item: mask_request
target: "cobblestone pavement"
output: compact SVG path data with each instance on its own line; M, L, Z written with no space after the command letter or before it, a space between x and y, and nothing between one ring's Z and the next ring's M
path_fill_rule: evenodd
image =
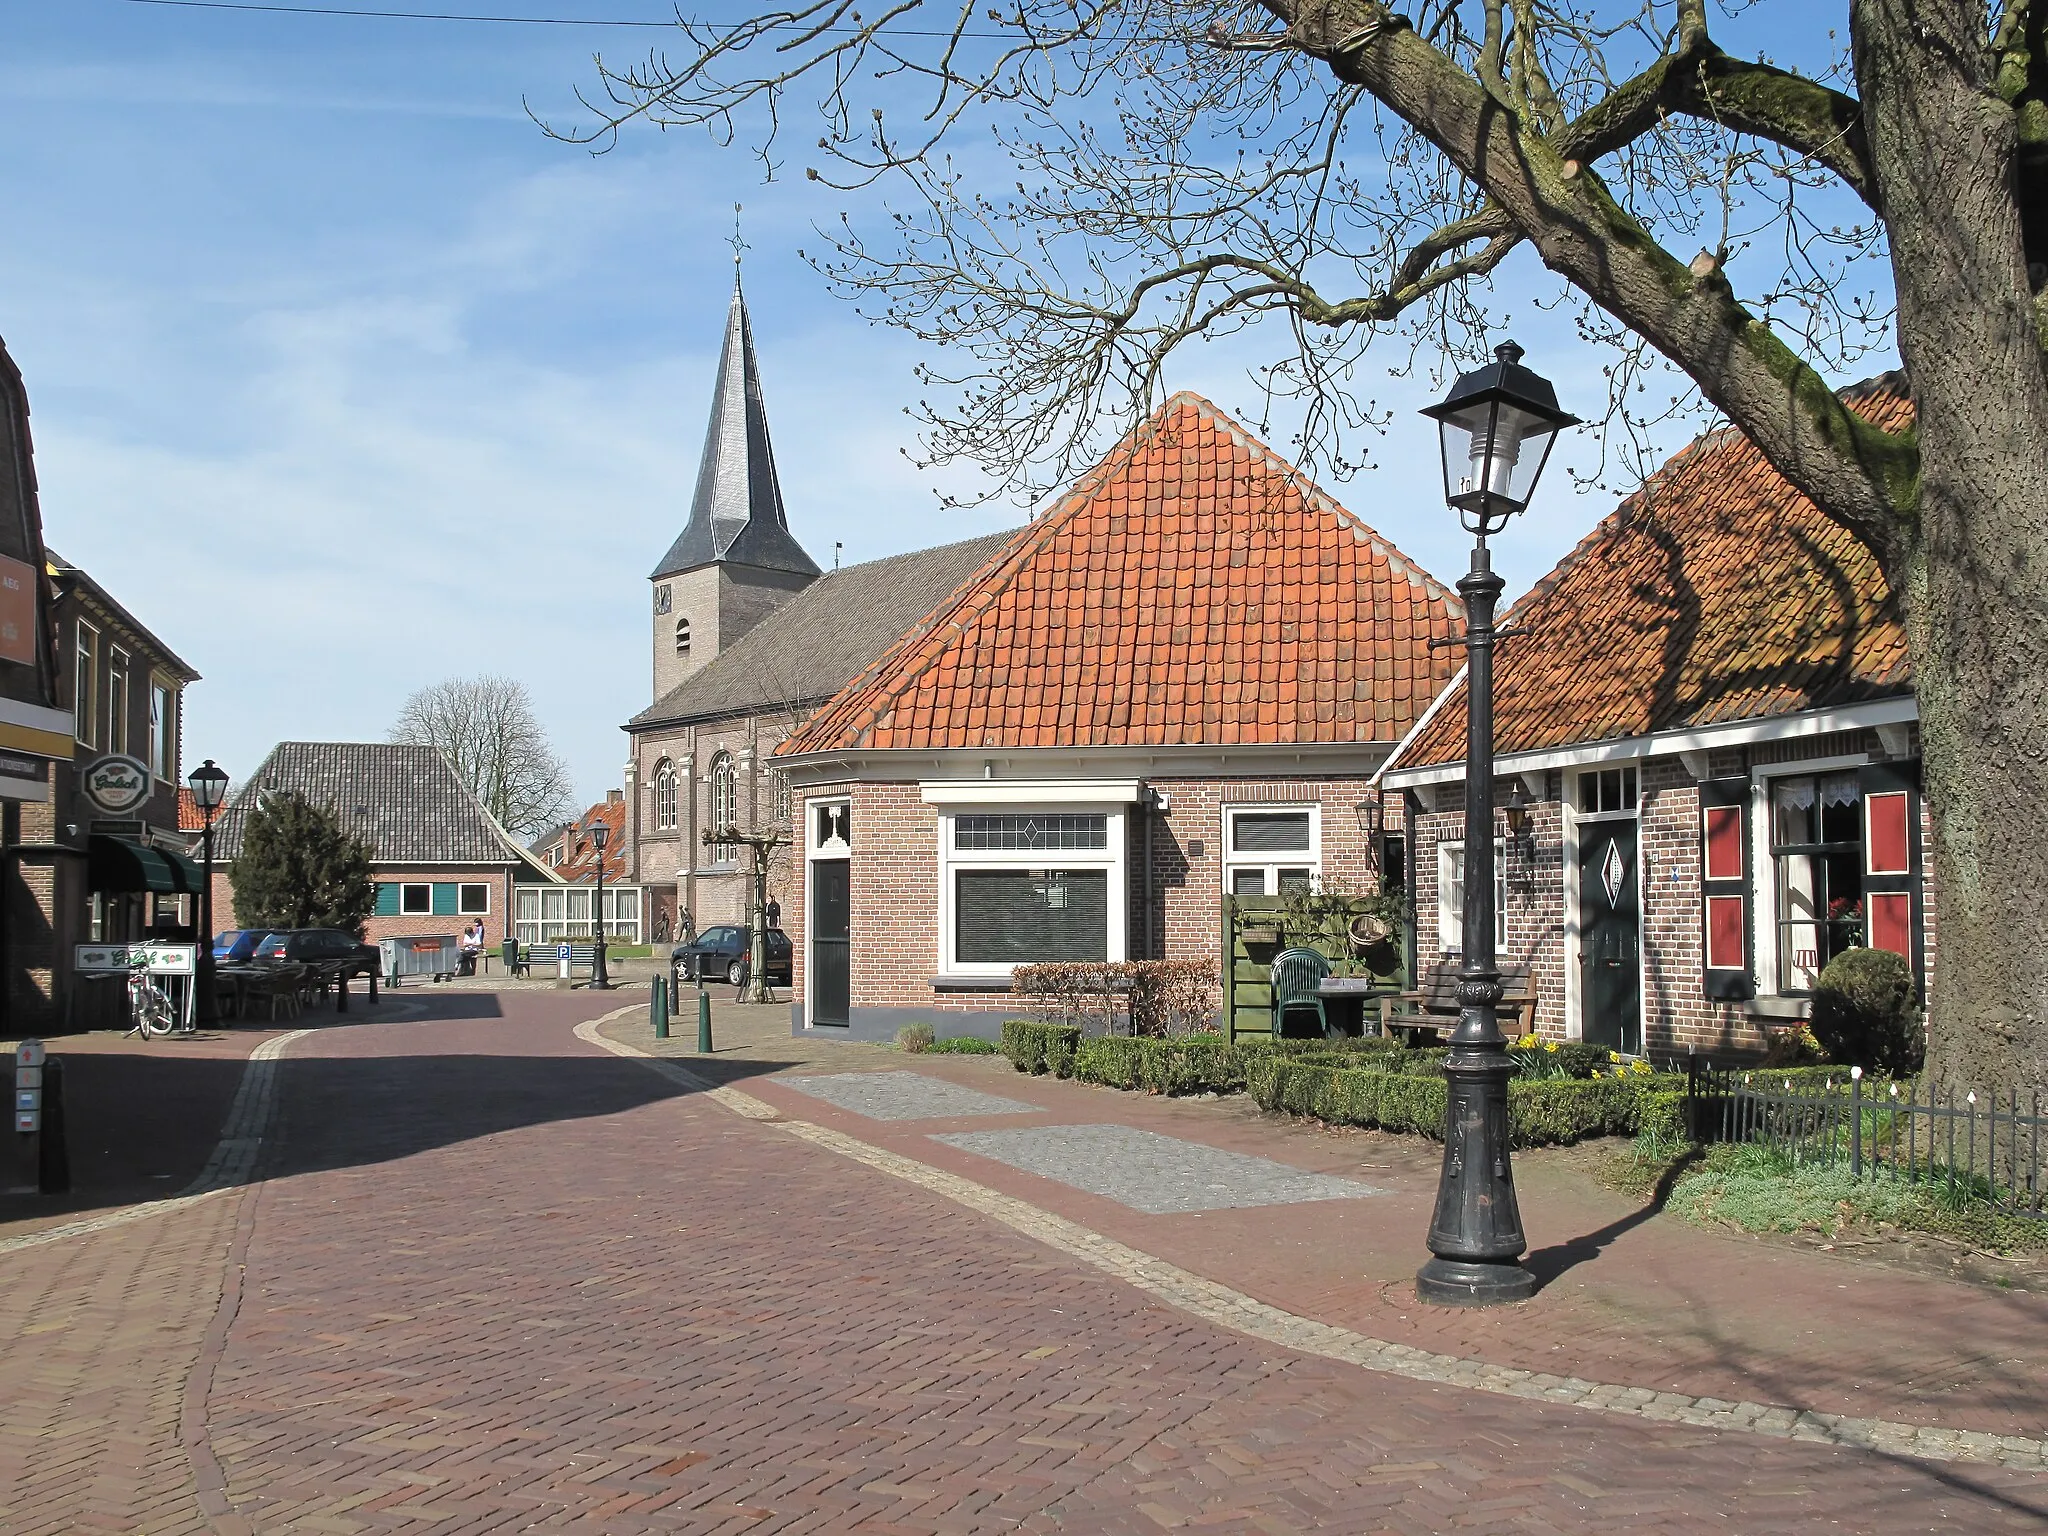
M522 992L441 1004L449 1016L319 1030L283 1056L268 1181L177 1214L8 1255L9 1362L36 1348L64 1368L0 1383L0 1423L42 1428L0 1445L0 1528L11 1531L446 1533L490 1531L1329 1532L2034 1531L2048 1518L2048 1478L1997 1467L1924 1461L1640 1421L1404 1379L1301 1353L1196 1314L943 1194L850 1156L826 1117L1037 1192L1063 1188L931 1141L962 1121L877 1122L779 1087L767 1062L723 1064L805 1123L752 1120L568 1032L615 999ZM1123 1218L1151 1230L1391 1209L1395 1196L1239 1212ZM944 1078L1048 1107L1059 1087L946 1064ZM1265 1154L1309 1166L1269 1134ZM1073 1191L1091 1215L1123 1208ZM901 1056L838 1056L901 1069Z
M2045 1507L2041 1477L1605 1419L1581 1411L1423 1386L1301 1356L1198 1319L945 1199L683 1092L637 1063L593 1055L537 1011L501 1020L328 1032L304 1043L285 1079L282 1163L252 1203L242 1303L213 1374L204 1432L235 1521L252 1531L1083 1531L1806 1530L1820 1518L1860 1531L2037 1529Z

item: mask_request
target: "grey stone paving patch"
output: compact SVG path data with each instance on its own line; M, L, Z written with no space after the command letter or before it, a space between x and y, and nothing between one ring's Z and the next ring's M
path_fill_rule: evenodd
M1118 1202L1144 1213L1163 1214L1364 1197L1384 1191L1354 1180L1313 1173L1276 1162L1120 1125L1104 1124L945 1134L932 1139Z
M864 1073L788 1076L777 1079L782 1085L868 1118L891 1121L1037 1112L1038 1106L993 1095L907 1070Z

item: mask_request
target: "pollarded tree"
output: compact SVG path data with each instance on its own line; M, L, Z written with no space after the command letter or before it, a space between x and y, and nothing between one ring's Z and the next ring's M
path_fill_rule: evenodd
M2048 223L2048 0L1722 0L1710 16L1708 0L1417 0L1405 14L1375 0L1016 0L991 10L904 0L861 11L848 0L799 1L795 9L687 32L687 52L605 74L595 138L642 119L773 140L798 91L824 115L812 177L843 188L892 181L900 200L878 240L847 221L822 264L841 285L882 301L887 317L969 361L935 380L957 392L925 413L931 455L1069 472L1094 428L1126 419L1155 398L1162 361L1179 345L1277 314L1293 332L1293 355L1268 373L1266 387L1306 393L1312 430L1364 419L1346 371L1364 341L1392 332L1450 358L1479 356L1494 269L1533 255L1590 332L1617 347L1610 428L1626 425L1644 358L1661 354L1811 499L1870 548L1894 589L1912 648L1941 905L1931 1042L1938 1067L1957 1078L2048 1090L2048 851L2041 806L2048 793ZM1895 339L1917 413L1903 430L1883 431L1846 410L1829 379Z
M245 927L281 930L312 927L341 929L362 937L366 918L374 911L373 849L347 830L330 807L313 804L296 792L265 792L244 815L240 848L229 869L237 918Z

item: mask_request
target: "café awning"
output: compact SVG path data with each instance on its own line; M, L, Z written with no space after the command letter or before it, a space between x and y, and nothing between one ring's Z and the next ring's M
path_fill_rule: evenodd
M203 873L194 862L173 848L148 846L123 838L95 833L88 839L88 877L91 890L102 892L152 892L172 894L198 894L202 889Z

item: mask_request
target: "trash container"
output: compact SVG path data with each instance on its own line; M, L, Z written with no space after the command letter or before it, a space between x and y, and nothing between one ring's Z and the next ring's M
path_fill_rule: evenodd
M453 934L381 939L379 944L387 985L396 987L404 976L429 976L438 982L454 976L460 965L459 940Z

